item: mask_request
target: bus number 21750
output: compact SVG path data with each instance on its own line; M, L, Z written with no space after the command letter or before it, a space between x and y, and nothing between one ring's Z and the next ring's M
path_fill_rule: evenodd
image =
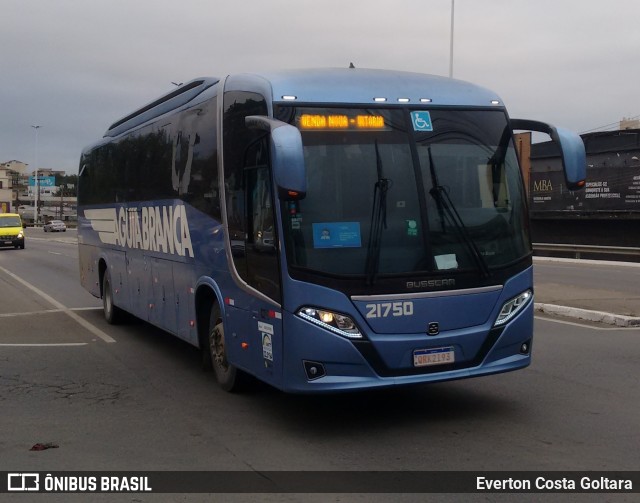
M365 318L383 318L391 316L396 317L413 315L414 311L414 306L412 301L398 301L396 302L385 302L369 304L366 305L367 313Z

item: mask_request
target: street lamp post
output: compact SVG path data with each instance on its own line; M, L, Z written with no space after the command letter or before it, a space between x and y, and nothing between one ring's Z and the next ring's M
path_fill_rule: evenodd
M449 77L452 78L453 76L453 64L454 42L454 6L455 0L451 0L451 19L450 42L450 52Z
M35 171L34 183L35 181L34 210L34 227L38 222L38 199L39 195L38 174L38 131L41 126L39 125L32 125L31 127L35 129L35 161L34 165Z

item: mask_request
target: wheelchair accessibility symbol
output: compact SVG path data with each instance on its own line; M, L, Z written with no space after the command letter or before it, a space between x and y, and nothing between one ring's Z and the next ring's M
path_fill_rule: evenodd
M433 131L433 128L429 111L415 111L411 113L411 117L413 125L414 131Z

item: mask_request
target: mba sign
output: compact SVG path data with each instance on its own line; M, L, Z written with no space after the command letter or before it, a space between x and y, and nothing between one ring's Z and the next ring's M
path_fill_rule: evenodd
M102 243L119 246L125 248L157 252L184 257L194 257L188 222L184 205L160 205L153 206L88 209L84 211L85 217L90 221L92 229L97 232Z
M600 212L605 213L619 212L633 215L636 219L640 211L640 173L637 166L596 167L587 169L587 181L583 190L575 191L570 191L565 188L562 171L532 172L530 176L530 182L531 212L534 217L539 216L546 212L582 212L591 214Z

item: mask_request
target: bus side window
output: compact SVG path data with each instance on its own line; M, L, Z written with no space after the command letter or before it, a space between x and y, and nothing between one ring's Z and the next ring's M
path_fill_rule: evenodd
M247 261L247 282L252 286L274 300L280 301L279 272L276 251L276 238L274 216L274 205L268 154L268 143L265 137L248 148L245 159L245 198L246 203L245 224L246 231L245 250Z
M274 230L273 209L269 179L269 172L267 167L259 167L248 172L247 195L246 199L248 203L247 220L247 226L248 230L247 237L248 244L252 245L255 249L263 251L275 251L273 235Z
M234 267L240 277L248 284L277 302L281 302L279 267L275 247L276 239L273 221L273 199L269 165L268 138L264 131L246 128L245 117L251 115L267 115L266 99L259 94L241 91L227 91L224 96L223 137L224 151L224 184L228 230Z

